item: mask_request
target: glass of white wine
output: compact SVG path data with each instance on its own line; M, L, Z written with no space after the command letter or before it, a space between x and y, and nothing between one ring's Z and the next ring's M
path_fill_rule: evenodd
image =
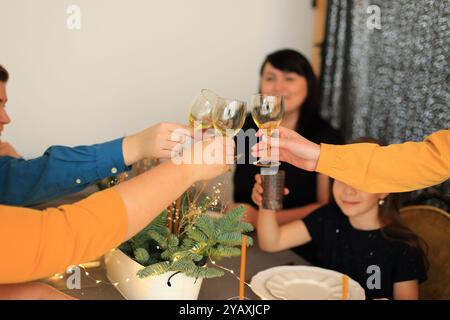
M278 128L284 116L285 107L284 106L284 96L272 95L256 94L252 96L251 104L252 110L252 117L258 128L266 130L269 140L273 131ZM262 167L275 167L280 165L280 162L271 160L267 161L263 161L260 159L253 164ZM268 156L270 160L271 152L269 143L268 150Z
M246 116L246 102L241 101L233 99L227 99L219 97L216 104L212 114L212 121L216 134L224 136L233 137L240 131L244 124Z
M199 95L195 98L190 107L189 112L189 117L188 121L190 126L195 129L199 129L199 128L203 131L207 130L213 127L212 117L212 113L218 100L219 96L211 90L207 89L202 89Z
M219 97L218 99L212 115L213 123L216 135L226 136L230 138L234 137L240 131L244 124L246 117L247 108L246 107L246 102L234 99L227 99ZM235 153L234 158L234 162L239 158Z

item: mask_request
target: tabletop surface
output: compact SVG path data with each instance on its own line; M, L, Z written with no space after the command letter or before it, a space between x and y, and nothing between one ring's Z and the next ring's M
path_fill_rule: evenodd
M69 295L79 299L88 300L119 300L124 299L112 284L108 281L104 264L103 259L98 260L99 266L86 269L90 276L86 276L84 272L81 272L81 289L68 289L66 283L67 279L67 275L62 278L56 277L50 278L44 281ZM255 244L247 250L246 274L245 281L249 284L252 277L259 272L272 267L287 265L309 265L308 262L290 250L287 250L275 253L268 253L261 251L255 240ZM232 274L226 271L223 277L208 279L203 280L198 299L201 300L225 300L239 295L239 280ZM238 276L240 268L240 256L221 260L218 264L228 269L233 270ZM260 298L252 292L251 288L246 286L245 291L245 296L252 300ZM252 234L253 238L256 235Z
M81 289L68 289L66 284L67 278L66 274L62 279L53 277L43 281L50 284L69 295L79 299L92 300L106 299L107 300L118 300L124 298L108 280L106 276L106 272L103 259L97 261L98 266L87 269L89 276L86 276L84 272L81 273ZM255 244L247 250L246 271L245 282L250 283L252 277L259 272L272 267L288 265L310 265L307 261L290 250L286 250L274 253L268 253L260 250L257 243L256 234L251 234ZM203 300L225 300L239 295L239 281L234 275L226 271L223 277L208 279L203 280L198 299ZM59 200L46 204L40 207L46 207L57 206L64 203L73 203L96 190L90 188L81 193L65 197L63 200ZM218 264L239 274L240 268L240 256L236 257L224 259L218 263ZM245 287L245 296L250 299L259 299L259 297L252 292L251 288Z

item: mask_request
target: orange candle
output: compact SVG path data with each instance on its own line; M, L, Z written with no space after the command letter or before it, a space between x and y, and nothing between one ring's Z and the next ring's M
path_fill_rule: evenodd
M245 277L246 257L246 241L247 237L245 236L242 237L241 253L241 257L240 274L240 279L239 296L239 300L244 300L244 285Z
M345 275L343 275L342 278L342 300L347 300L348 298L348 277Z

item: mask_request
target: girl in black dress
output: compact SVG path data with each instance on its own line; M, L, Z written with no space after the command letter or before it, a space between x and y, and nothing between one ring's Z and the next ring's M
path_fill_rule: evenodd
M420 238L404 225L398 213L398 194L373 194L358 190L336 179L332 184L332 201L311 213L308 217L280 226L273 211L260 209L258 217L258 242L261 249L273 252L311 243L317 245L319 261L316 265L344 273L359 283L365 290L367 299L385 298L392 299L418 299L419 283L426 280L426 272L425 245ZM254 202L260 204L263 193L260 176L257 176L252 195Z

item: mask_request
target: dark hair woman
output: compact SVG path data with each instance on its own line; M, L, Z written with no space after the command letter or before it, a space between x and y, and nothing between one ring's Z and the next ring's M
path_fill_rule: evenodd
M317 143L325 143L340 144L344 142L341 134L320 117L319 110L318 86L316 77L308 60L301 54L295 50L285 49L269 54L265 59L260 70L260 78L259 91L264 94L283 95L285 100L285 115L281 125L288 128L295 130L306 138ZM329 183L328 177L312 172L307 172L286 163L282 163L280 169L286 172L285 186L292 191L285 198L283 205L284 209L276 213L278 222L282 224L305 217L314 210L329 201L328 191ZM254 182L254 176L259 173L259 168L246 161L246 164L237 166L234 176L234 202L247 205L247 220L254 224L257 219L258 212L255 205L251 199L251 195ZM298 248L294 250L314 263L314 258L311 252L311 245L306 245L310 248ZM258 130L250 115L248 115L243 128L244 131L251 128ZM248 157L251 145L245 148Z

